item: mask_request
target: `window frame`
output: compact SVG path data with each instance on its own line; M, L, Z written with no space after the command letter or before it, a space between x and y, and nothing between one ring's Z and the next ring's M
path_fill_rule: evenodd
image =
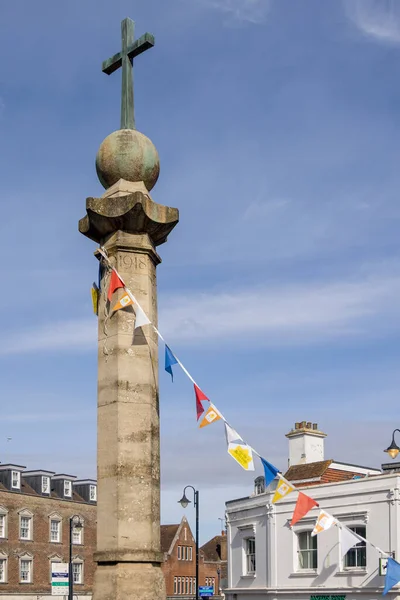
M49 495L50 497L51 488L50 477L48 476L42 476L41 481L41 488L42 494ZM45 485L47 482L47 492L45 486Z
M73 585L84 585L84 562L81 558L77 558L72 560L72 569ZM79 565L80 567L80 581L75 581L74 574L75 576L74 570L74 566L76 566Z
M20 471L15 470L11 470L11 487L12 491L14 489L20 490L21 488L21 475ZM14 475L16 475L16 481L17 485L14 485Z
M312 529L302 529L295 532L296 540L296 572L311 572L313 573L317 572L318 566L318 543L317 536L311 536ZM315 566L302 566L303 558L303 553L307 553L306 555L308 558L307 563L314 564L313 558L315 557ZM300 548L300 542L301 536L306 536L307 542L307 548Z
M89 487L89 500L92 502L97 502L97 486L94 484L90 484Z
M0 584L7 584L8 582L8 555L0 551L0 562L4 563L3 570L3 577L1 577L1 570L0 573Z
M19 569L18 573L19 583L22 584L29 584L33 583L33 556L29 554L25 554L19 557ZM27 580L23 580L21 574L22 576L22 563L25 562L29 564L29 579Z
M69 480L63 480L63 489L64 497L67 498L72 498L72 482Z
M33 539L33 513L30 511L26 509L21 509L23 510L18 511L19 517L19 540L22 541L32 541ZM28 519L28 536L24 537L21 535L22 531L22 519Z
M356 545L349 549L347 553L343 556L342 561L342 570L346 572L351 571L366 571L368 562L367 551L367 542L361 541ZM348 529L361 536L367 539L366 532L366 525L362 524L356 524L352 525L347 525ZM358 557L360 554L363 559L359 562L364 562L365 564L348 565L349 556L355 556L355 562L358 562ZM363 533L355 530L362 529Z
M244 575L247 576L254 577L256 573L256 539L255 534L247 536L243 538L244 546ZM249 547L252 542L253 544L253 551L251 552L249 551ZM254 564L254 569L251 568L251 562L255 563ZM250 558L253 557L253 559Z
M1 506L0 507L0 521L3 520L3 535L1 535L1 530L0 533L0 539L3 540L8 539L8 511L5 507Z
M51 513L48 518L49 518L49 542L53 544L61 544L62 542L62 522L63 520L61 515L57 513ZM58 536L57 540L53 540L52 537L52 523L58 523L58 527L57 532L58 532Z

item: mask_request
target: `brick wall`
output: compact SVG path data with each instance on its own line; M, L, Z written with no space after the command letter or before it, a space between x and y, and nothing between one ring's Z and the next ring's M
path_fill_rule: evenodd
M190 579L194 582L196 569L195 556L195 542L188 524L184 524L180 529L179 534L170 554L165 553L165 561L162 565L162 570L165 576L166 588L166 592L169 597L178 595L182 596L195 595L194 587L191 588ZM206 585L208 579L214 578L215 584L214 589L217 594L218 580L218 576L217 571L218 567L217 563L205 561L202 553L200 551L199 566L199 586ZM191 548L191 554L192 560L186 560L186 548ZM180 595L179 588L174 588L174 579L177 578L176 584L178 584L178 578L180 578ZM186 582L189 586L189 590L186 594ZM184 577L184 587L182 591L182 580ZM207 585L211 585L210 580Z
M7 567L6 582L0 584L0 595L11 594L39 595L51 593L50 576L51 561L52 557L63 562L69 562L69 519L74 515L79 515L85 524L82 533L82 545L73 545L73 557L83 560L83 584L74 584L74 595L91 594L95 565L92 558L96 542L96 506L81 502L23 494L16 492L0 491L0 511L6 510L7 529L5 538L0 539L0 552L7 557ZM20 540L20 517L19 513L23 508L33 513L32 522L32 540ZM19 558L26 553L32 555L32 583L20 583L19 574ZM61 516L61 542L50 542L50 517L53 513Z

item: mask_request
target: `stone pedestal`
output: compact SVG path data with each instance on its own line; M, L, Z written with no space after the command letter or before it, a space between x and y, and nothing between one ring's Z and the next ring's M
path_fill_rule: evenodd
M109 273L104 275L99 303L98 332L98 477L97 551L94 556L98 564L95 577L94 600L140 600L160 600L165 598L164 578L160 566L163 559L160 549L160 452L158 374L158 338L150 324L134 330L135 316L131 306L112 314L106 307ZM119 182L101 198L87 198L87 216L80 221L79 228L82 233L104 246L111 261L152 322L157 326L157 304L156 267L161 261L156 251L156 245L165 241L168 234L178 221L178 210L155 204L141 184ZM125 292L120 289L113 294L112 307Z

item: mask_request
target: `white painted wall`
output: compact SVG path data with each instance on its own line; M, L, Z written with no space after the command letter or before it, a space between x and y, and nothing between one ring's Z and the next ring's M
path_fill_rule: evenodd
M324 460L324 435L314 433L302 430L299 430L299 433L294 434L290 434L289 441L289 466L306 463L316 462Z
M304 530L312 530L319 510L315 509L291 529L287 524L292 516L298 493L293 493L275 505L271 504L273 491L267 489L267 493L227 503L226 508L228 535L228 588L225 592L227 600L248 600L253 597L310 600L310 595L346 594L346 600L375 600L381 597L385 577L378 575L379 553L367 544L367 569L345 569L340 558L340 530L336 526L318 535L318 567L316 571L307 571L297 568L297 532ZM395 551L396 557L400 557L399 521L400 479L399 474L390 474L339 483L327 484L303 488L303 492L311 496L324 508L348 526L366 525L366 538L386 552ZM255 531L256 545L256 576L244 576L244 556L243 539ZM387 598L393 599L400 591L389 592Z

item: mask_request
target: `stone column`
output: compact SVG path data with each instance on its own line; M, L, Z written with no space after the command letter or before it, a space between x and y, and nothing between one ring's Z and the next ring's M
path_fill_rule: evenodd
M165 585L161 568L162 556L160 548L160 456L158 366L158 338L150 324L135 330L134 306L111 313L107 300L109 273L103 277L99 303L98 368L98 497L96 569L93 600L127 599L156 600L165 598ZM126 167L127 135L130 141L129 152L132 160L131 181L121 178L109 188L101 198L87 198L87 216L79 222L80 232L104 246L111 261L152 322L157 325L157 302L156 267L161 261L155 247L166 241L167 236L178 221L178 210L153 203L148 191L156 181L158 174L158 161L153 170L155 177L148 177L149 157L142 161L138 144L144 136L133 130L123 130L105 138L98 155L97 164L100 180L114 181L119 175L118 165L121 155L124 162L124 178L130 175ZM114 293L111 306L124 294L122 289ZM113 138L111 162L109 138Z

